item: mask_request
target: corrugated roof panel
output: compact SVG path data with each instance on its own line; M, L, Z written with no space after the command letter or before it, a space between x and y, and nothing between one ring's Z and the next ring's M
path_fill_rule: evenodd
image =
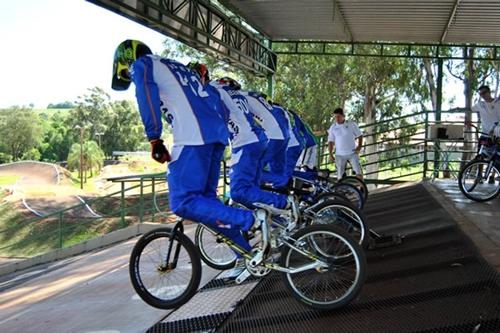
M241 15L250 23L273 40L287 39L292 40L330 40L349 41L351 37L355 41L377 41L439 43L447 26L457 0L310 0L306 1L288 0L221 0L222 3L230 7ZM444 43L485 43L489 44L500 43L500 0L459 0L457 9L445 36ZM338 10L333 10L335 2Z

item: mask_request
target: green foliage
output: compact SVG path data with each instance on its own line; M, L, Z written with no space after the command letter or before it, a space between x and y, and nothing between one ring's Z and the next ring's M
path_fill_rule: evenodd
M69 101L64 101L66 102L57 103L53 104L53 103L48 104L47 109L67 109L74 108L75 106L75 104Z
M24 154L25 154L40 146L42 142L42 126L40 118L32 111L34 110L27 108L13 107L8 109L0 110L0 150L2 153L10 155L11 159L16 161L22 158Z
M136 150L139 144L145 140L144 130L139 113L134 103L127 101L123 101L111 102L108 94L100 88L96 87L88 90L88 93L79 98L76 108L71 111L67 123L67 128L74 128L83 127L83 140L86 141L92 139L100 142L101 147L106 156L111 156L113 151L119 150L132 151ZM72 133L72 142L79 142L80 131L74 130Z
M103 133L102 138L102 148L109 157L113 151L133 151L137 150L141 143L146 142L147 140L144 133L144 127L141 121L139 112L134 102L124 100L115 102L110 105L110 112L106 118L106 129ZM149 143L147 149L149 151Z
M68 117L69 116L56 113L49 119L44 122L44 133L43 142L40 149L41 155L41 159L45 161L64 161L68 155L71 144L73 139L73 135L66 124Z
M75 143L72 145L67 159L68 167L71 170L79 170L81 164L84 171L90 171L91 173L95 170L99 170L103 167L104 153L99 147L95 141L86 141L83 145L83 149L81 149L81 145L79 143Z

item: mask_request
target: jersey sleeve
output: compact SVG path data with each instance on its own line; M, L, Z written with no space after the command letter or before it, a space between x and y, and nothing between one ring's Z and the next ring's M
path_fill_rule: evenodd
M227 91L222 88L215 87L221 99L222 105L228 110L232 112L236 111L238 108L237 104L235 102L232 98Z
M149 140L157 139L161 137L162 132L161 109L158 87L153 77L153 62L151 58L146 56L139 59L133 64L132 79L136 87L136 96L142 121L144 125L146 134Z

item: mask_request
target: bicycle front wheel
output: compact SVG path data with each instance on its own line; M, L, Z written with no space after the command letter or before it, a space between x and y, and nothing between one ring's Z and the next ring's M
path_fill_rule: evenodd
M367 265L364 252L354 239L342 230L332 225L314 225L301 229L292 237L296 241L292 243L296 249L288 246L283 249L281 257L281 265L286 268L295 269L297 273L283 273L284 282L295 298L311 307L323 310L331 310L347 305L358 295L365 281ZM315 263L320 265L313 267Z
M158 228L143 235L138 241L134 247L130 258L129 271L132 284L137 293L145 302L154 307L162 309L170 309L177 308L188 301L197 291L201 278L201 262L195 247L190 239L179 231L171 241L171 228ZM169 257L169 248L171 249Z
M500 172L494 165L490 165L488 161L474 160L465 165L465 167L460 171L458 179L459 179L459 187L462 193L468 198L475 201L482 202L491 200L498 196L500 192Z

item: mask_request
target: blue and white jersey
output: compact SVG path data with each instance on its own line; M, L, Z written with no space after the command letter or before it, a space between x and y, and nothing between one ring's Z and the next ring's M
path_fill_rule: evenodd
M215 80L209 84L217 89L221 97L222 101L228 110L229 114L228 127L232 149L238 148L244 145L260 141L267 141L267 137L265 134L264 129L257 124L250 112L247 99L237 90L232 89L227 85L218 84Z
M268 138L275 140L285 140L283 133L278 123L272 113L273 108L270 104L266 102L264 98L255 92L251 92L239 91L247 100L250 111L259 125L263 127Z
M185 66L176 61L152 55L148 55L140 58L133 63L131 70L132 80L136 86L136 95L142 120L144 124L147 136L150 140L160 138L162 131L161 113L172 127L174 145L201 145L213 143L228 144L229 133L227 127L227 111L222 104L220 97L216 89L210 86L204 87L196 75Z
M289 133L290 139L289 139L287 148L299 146L303 147L304 145L303 140L300 136L293 114L289 113L289 111L285 109L285 115L287 119L289 128Z
M318 142L316 137L313 133L309 126L305 123L302 120L298 115L297 113L291 110L287 110L292 116L293 114L294 124L294 130L298 131L297 132L296 135L301 138L302 143L304 147L309 147L316 146Z
M289 140L290 138L290 132L289 119L287 118L285 109L279 105L273 103L272 108L272 114L278 123L280 127L283 134L284 140Z

